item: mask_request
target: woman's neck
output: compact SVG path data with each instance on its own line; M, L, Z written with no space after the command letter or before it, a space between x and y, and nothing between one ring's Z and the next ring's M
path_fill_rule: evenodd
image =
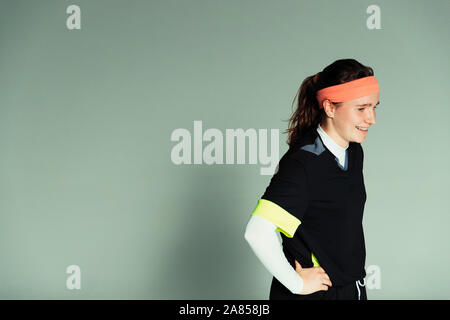
M322 124L319 124L319 128L329 137L332 143L336 145L336 147L340 149L345 150L349 147L349 142L341 138L332 125L328 125L325 123Z

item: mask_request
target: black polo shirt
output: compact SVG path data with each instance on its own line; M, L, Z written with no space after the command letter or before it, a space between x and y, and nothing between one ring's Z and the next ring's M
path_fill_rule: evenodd
M362 222L366 195L363 177L363 151L360 143L350 142L347 151L347 163L345 168L341 167L336 157L326 147L316 129L312 128L280 158L277 170L252 214L257 214L274 223L282 234L284 254L295 269L294 258L305 268L320 265L329 276L334 286L344 285L365 277L365 247Z

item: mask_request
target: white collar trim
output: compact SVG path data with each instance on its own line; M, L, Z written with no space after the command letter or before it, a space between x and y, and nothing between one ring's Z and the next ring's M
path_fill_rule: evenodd
M319 124L317 128L317 130L325 145L338 159L341 164L345 163L345 159L346 151L349 148L344 148L337 144L323 129Z

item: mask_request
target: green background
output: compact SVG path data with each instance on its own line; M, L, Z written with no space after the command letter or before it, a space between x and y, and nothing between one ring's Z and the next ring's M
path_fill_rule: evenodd
M244 239L245 224L272 176L259 175L261 164L205 165L173 165L169 154L176 143L169 139L176 128L186 128L193 134L193 120L202 120L204 129L280 129L280 157L287 149L285 130L292 111L292 101L301 82L337 59L353 58L373 68L381 89L376 123L363 144L365 155L364 171L367 196L364 220L368 265L378 265L381 270L381 290L368 290L368 299L446 299L450 298L449 249L449 125L448 78L450 46L448 41L450 1L259 1L255 0L123 1L0 1L0 299L268 299L271 277ZM66 289L66 268L73 263L81 268L81 290ZM73 3L81 7L81 30L66 29L67 7ZM381 9L381 30L368 30L366 7L376 3Z

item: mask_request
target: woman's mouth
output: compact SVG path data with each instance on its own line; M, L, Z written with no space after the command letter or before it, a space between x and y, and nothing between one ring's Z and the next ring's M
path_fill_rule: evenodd
M367 132L368 131L368 127L362 127L356 126L357 129L363 132Z

